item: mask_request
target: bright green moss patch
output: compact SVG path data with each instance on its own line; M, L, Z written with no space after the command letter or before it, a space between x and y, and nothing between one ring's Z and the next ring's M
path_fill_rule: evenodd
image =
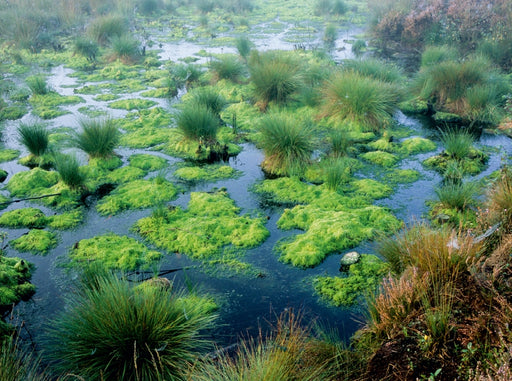
M167 142L176 135L175 129L167 128L163 128L145 127L138 130L127 133L122 136L120 141L121 145L132 148L148 148L161 145Z
M161 259L162 254L158 251L150 250L144 245L133 238L125 236L120 236L110 233L105 235L93 237L94 238L80 240L70 252L71 265L88 265L92 262L97 262L109 269L113 269L125 271L135 270L139 268L147 268L153 263Z
M54 248L57 244L57 238L55 234L51 232L45 230L41 230L35 229L36 230L31 230L26 234L10 242L13 248L21 252L29 252L35 254L39 254L46 255L50 249Z
M464 208L463 210L453 207L447 207L443 202L429 202L430 209L428 215L428 217L434 226L449 225L456 229L462 228L463 229L471 229L477 227L477 212L472 208Z
M398 151L398 145L390 140L388 137L383 137L379 139L368 144L368 146L377 151L396 152Z
M8 106L4 108L0 108L0 121L5 120L16 120L22 118L27 112L27 108L23 106L20 106L15 105L11 106Z
M145 171L154 171L162 169L167 165L167 160L161 157L149 154L134 154L128 158L130 166L141 169Z
M50 155L35 156L32 154L30 154L24 157L23 157L18 160L18 163L29 168L40 167L44 169L48 169L52 167L54 162L54 158Z
M128 110L128 111L132 110L147 109L152 107L157 104L155 101L137 98L132 99L128 99L115 101L109 104L109 108Z
M170 113L159 107L148 109L144 109L137 112L130 113L124 118L116 121L119 123L120 128L126 131L137 131L141 129L164 127L168 127L171 122L173 117Z
M0 163L10 161L15 159L19 156L20 152L18 150L10 149L3 149L1 150L0 151Z
M387 197L393 192L393 189L387 185L372 179L361 179L350 182L355 189L355 193L372 199L379 199Z
M177 188L171 183L164 179L158 177L150 180L137 180L121 185L117 188L109 195L105 197L98 203L97 208L98 212L103 215L111 215L116 214L124 210L131 209L147 208L165 202L172 200L177 194Z
M220 249L227 245L243 248L253 247L263 242L270 233L265 227L263 218L252 218L248 215L239 215L240 210L224 191L219 191L214 193L196 192L191 193L191 198L186 211L178 207L168 209L162 208L157 210L152 216L139 220L134 227L136 231L153 244L168 251L183 253L195 258L207 259L217 255Z
M0 258L0 309L8 308L14 304L16 304L21 300L28 300L35 292L35 286L30 283L29 282L33 268L32 264L22 259L14 257L6 257L2 255Z
M394 169L384 175L384 179L386 183L393 185L404 183L412 183L416 181L420 178L420 174L418 171L411 169Z
M487 154L475 148L471 148L469 154L465 157L459 160L450 156L443 151L441 154L426 159L423 163L426 167L434 169L442 174L444 173L447 167L450 162L457 162L457 164L464 174L475 175L483 171L489 158Z
M56 107L48 106L37 106L33 108L33 113L42 119L47 120L56 118L69 113L70 112L66 111L60 109Z
M413 99L411 100L405 101L398 104L399 109L403 112L407 114L427 114L429 110L429 108L427 102L423 100L417 99Z
M82 209L76 209L68 212L47 217L48 221L48 226L54 229L63 230L72 229L79 225L83 220L83 213Z
M8 172L2 169L0 169L0 182L2 182L7 178L8 174Z
M420 137L414 137L405 140L401 142L401 151L409 155L414 154L422 153L432 151L436 149L436 144L432 141L428 139Z
M116 156L113 156L109 158L90 158L89 161L88 166L98 168L104 170L113 170L122 166L123 162L120 158Z
M253 190L257 193L261 194L266 202L278 204L287 204L308 203L312 202L320 196L322 192L321 188L304 183L297 177L282 177L274 180L266 180L259 183L254 186Z
M401 224L387 209L376 206L368 206L348 211L337 211L329 210L312 205L301 205L286 210L278 221L278 227L284 229L300 229L306 232L284 241L277 246L281 261L300 267L311 267L320 264L328 254L344 250L356 246L364 240L373 238L377 232L394 230L399 228Z
M363 296L369 292L373 292L379 285L389 269L389 265L373 255L362 254L360 261L350 266L347 276L327 277L322 276L315 278L314 283L315 290L324 298L336 306L344 306L348 307L353 305Z
M385 167L390 167L396 164L399 158L395 155L384 151L376 150L378 151L374 151L363 153L365 154L360 155L361 158L371 163Z
M84 99L78 96L64 96L59 94L55 92L50 92L44 95L33 94L29 100L32 105L36 107L44 106L49 107L55 107L61 105L77 104L85 101Z
M95 101L106 102L113 101L119 98L121 96L117 95L108 93L109 94L103 94L97 95L94 99Z
M437 124L454 123L458 124L462 123L462 119L459 115L451 113L443 112L436 112L432 117Z
M246 102L241 102L239 103L231 104L221 112L221 118L227 123L234 126L235 131L251 131L255 130L256 125L255 121L261 117L261 113L258 108Z
M48 171L38 168L34 168L29 171L24 171L17 173L12 177L7 185L7 188L13 196L23 197L24 196L37 196L46 192L49 193L47 189L57 184L59 177L58 173L53 171Z
M142 170L142 169L131 166L127 166L118 168L108 173L105 177L107 181L115 183L124 183L138 179L143 177L146 175L146 171Z
M175 171L174 176L180 179L190 181L213 181L222 179L233 178L241 175L241 171L238 171L229 166L225 165L207 165L200 167L197 166L193 167L188 166L180 168Z
M25 227L28 228L41 228L45 227L48 221L45 215L41 210L34 208L24 208L12 210L4 213L0 216L0 226L3 226L13 228Z

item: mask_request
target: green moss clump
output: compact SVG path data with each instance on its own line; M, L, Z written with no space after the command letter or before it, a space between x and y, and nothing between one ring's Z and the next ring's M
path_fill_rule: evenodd
M426 167L431 168L442 174L445 172L449 162L453 162L456 161L458 166L464 174L475 175L480 173L485 169L489 156L483 152L473 147L472 147L468 155L465 157L459 160L450 156L443 151L441 154L426 159L423 163Z
M359 262L350 266L347 276L327 277L321 276L314 279L314 289L324 298L336 306L344 306L348 307L353 305L363 296L369 292L373 292L379 285L383 278L389 270L389 265L373 255L362 254Z
M263 242L270 233L265 227L263 218L252 218L247 215L239 215L240 210L223 190L213 193L193 192L187 209L183 210L178 207L170 209L161 208L150 217L139 220L134 227L136 231L155 245L172 252L185 253L194 258L207 259L214 257L218 254L221 248L227 245L243 248L253 247Z
M8 172L2 169L0 169L0 182L6 181L5 180L8 176Z
M363 153L365 154L360 155L361 158L371 163L385 167L390 167L396 164L399 158L395 155L384 151L376 150L378 151L374 151Z
M457 208L451 208L447 207L441 202L429 202L430 209L428 215L428 217L434 226L449 225L456 229L461 228L466 230L475 228L478 226L476 209L468 208L461 210Z
M139 130L130 132L125 134L121 137L120 144L127 147L134 148L148 148L158 146L164 144L170 140L175 138L176 133L175 129L163 128L146 127Z
M417 99L413 99L407 101L401 102L398 106L401 111L407 114L427 114L429 110L429 108L427 102L423 100Z
M63 230L72 229L79 225L83 220L83 213L82 209L76 209L69 212L64 213L51 216L47 217L48 221L48 226L54 229Z
M297 177L283 177L273 180L266 180L256 184L253 188L254 192L261 194L266 202L278 204L289 204L308 203L312 202L320 196L322 192L322 189L318 187L312 186L303 182Z
M108 181L115 183L124 183L138 179L143 177L146 175L146 171L142 170L142 169L131 166L127 166L118 168L110 172L105 176Z
M55 92L50 92L44 95L33 94L30 99L29 102L36 107L44 106L49 107L55 107L60 105L64 105L77 104L85 101L84 99L78 96L64 96L59 94Z
M277 249L281 254L280 260L298 267L312 267L321 263L328 254L344 250L356 246L364 240L373 238L377 232L397 230L402 224L387 209L376 206L369 206L349 211L339 211L327 210L313 205L301 205L286 210L278 221L278 227L284 229L299 229L307 231L277 245Z
M106 94L102 94L98 95L93 99L96 101L102 102L106 102L113 101L119 98L121 96L117 95L108 93Z
M7 188L13 196L23 197L26 196L38 196L45 193L51 193L48 188L54 186L59 180L59 176L57 172L44 170L40 168L34 168L29 171L25 171L17 173L12 177L7 185Z
M29 252L35 254L39 254L46 255L50 249L54 248L57 244L57 238L55 234L51 232L44 230L37 230L31 230L26 234L10 242L14 249L23 252Z
M30 168L39 167L45 169L49 169L50 167L51 169L54 164L54 159L51 155L47 155L45 154L41 156L36 156L32 154L30 154L24 157L23 157L18 160L18 163L22 165Z
M21 153L17 150L11 149L3 149L1 150L0 151L0 163L10 161L16 159L20 154Z
M8 203L10 199L7 197L1 194L0 195L0 210L4 209L9 205Z
M0 121L5 120L17 120L23 117L28 111L26 107L22 106L12 105L14 106L9 106L4 108L0 108Z
M387 137L383 137L379 139L368 144L368 146L372 148L373 150L391 152L397 152L398 150L398 146L395 142L390 142L390 139Z
M386 183L393 185L404 183L412 183L416 181L420 178L420 174L418 171L411 169L394 169L384 175L384 179Z
M355 189L355 193L372 199L379 199L387 197L393 192L393 189L389 186L375 180L365 178L367 179L363 179L355 180L351 183Z
M0 311L9 308L14 304L16 304L21 300L28 300L35 292L35 286L30 283L29 282L34 265L22 259L14 257L6 257L2 255L0 258Z
M102 170L113 170L122 166L123 162L120 158L116 156L111 156L113 157L105 158L90 158L88 164L89 166L95 168L93 167L98 168Z
M442 124L449 123L447 124L453 123L458 124L462 123L462 119L459 115L451 113L445 112L436 112L433 116L434 121L438 124Z
M24 208L12 210L4 213L0 216L0 226L15 228L25 227L28 228L43 228L48 224L48 220L44 213L40 210L35 208Z
M164 158L149 154L136 154L129 157L128 159L130 166L141 169L145 171L154 171L162 169L167 165L167 162Z
M241 171L238 171L229 166L225 165L207 165L209 166L196 167L198 166L192 167L188 166L177 169L174 174L177 178L184 180L191 181L196 181L200 180L205 181L213 181L221 179L233 178L241 175Z
M405 140L401 142L401 151L409 155L432 151L436 149L436 144L432 141L428 139L419 137L414 137Z
M125 236L120 236L110 233L105 235L93 237L94 238L80 240L70 252L71 265L88 265L93 261L99 263L108 269L113 269L125 271L135 270L139 268L147 268L153 263L161 259L162 254L158 251L150 250L144 245L133 238Z
M32 112L36 115L42 119L47 120L56 118L69 113L68 111L65 111L55 107L47 106L35 106Z
M136 180L122 185L117 188L109 195L104 198L98 203L97 208L98 212L103 215L112 215L128 209L133 209L146 208L160 204L160 203L169 201L176 197L177 193L177 188L171 183L164 179L158 177L150 180Z
M136 98L134 99L127 99L115 101L109 104L109 108L128 110L128 111L132 110L147 109L152 107L157 104L155 101L143 99Z

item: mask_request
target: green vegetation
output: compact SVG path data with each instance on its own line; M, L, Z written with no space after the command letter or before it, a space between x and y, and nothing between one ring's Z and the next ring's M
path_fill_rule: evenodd
M295 175L300 173L309 162L313 149L313 131L310 125L303 121L300 121L290 115L273 113L263 117L260 119L259 128L261 135L260 144L265 154L265 158L261 165L264 170L272 174L279 175Z
M315 290L323 297L336 306L343 306L348 307L355 304L360 299L367 294L375 291L381 283L383 277L389 272L389 265L373 255L362 254L359 262L350 265L347 276L327 277L323 276L315 278L314 283Z
M330 117L340 122L346 122L355 124L355 126L365 131L379 131L384 127L391 125L391 117L400 99L395 86L370 77L366 77L354 71L336 72L326 84L323 90L323 96L324 102L321 115L325 117Z
M44 381L48 381L51 379L47 374L39 372L40 365L40 359L36 355L26 348L24 344L16 333L12 334L9 331L10 335L2 339L0 345L0 379L7 381L19 381L23 380ZM2 320L0 323L6 325Z
M215 165L201 166L203 167L193 166L187 166L179 168L174 172L174 176L180 179L190 181L214 181L218 180L223 179L233 178L241 175L241 172L236 170L229 166L225 165L219 165L213 164Z
M53 321L50 330L51 356L58 361L55 365L61 372L71 372L89 380L113 379L134 380L182 379L185 371L196 360L198 352L206 346L207 342L201 331L211 327L215 316L210 314L205 314L202 303L180 303L178 299L183 294L174 290L170 291L159 287L134 288L127 282L110 275L95 278L93 287L83 285L69 296L67 301L68 309Z
M128 158L130 165L134 167L139 168L145 171L154 171L162 169L167 165L167 161L164 158L153 155L147 154L134 154Z
M156 105L156 102L151 100L142 99L136 98L132 98L134 99L129 99L119 100L112 102L109 105L110 108L118 109L122 109L130 111L133 110L137 110L150 108Z
M213 72L213 76L215 81L219 80L224 79L230 80L236 82L241 80L245 74L246 70L242 62L237 57L230 55L224 55L210 63L210 67Z
M15 159L19 156L20 152L18 150L10 149L1 149L0 152L0 163L10 161Z
M59 175L62 182L67 185L71 189L79 189L84 187L85 179L84 175L80 170L80 164L76 156L72 155L60 154L55 155L54 164L55 168Z
M13 248L21 252L30 252L34 254L39 254L46 255L50 249L54 248L57 244L57 238L55 234L51 232L44 230L32 229L26 234L10 242Z
M111 37L110 42L112 53L110 59L115 60L119 59L126 64L134 63L140 60L141 56L140 43L137 39L127 34L122 34L120 35L116 35Z
M135 180L121 185L110 194L102 199L97 206L98 212L103 215L111 215L116 214L124 210L131 209L148 208L171 200L177 196L177 189L173 184L161 177L157 177L149 180Z
M45 126L37 123L31 124L20 123L18 129L19 139L20 143L24 145L31 154L36 157L40 157L44 155L48 150L49 142L49 133Z
M83 267L88 265L92 262L97 263L108 269L126 271L135 270L141 268L150 268L150 266L161 259L162 255L159 251L151 250L133 238L125 236L121 236L110 233L108 234L78 241L70 252L69 256L73 266L79 266Z
M119 37L125 34L128 30L128 24L126 20L119 16L113 15L105 15L94 19L94 20L89 26L87 30L88 35L101 45L105 45L109 42L111 38L115 37Z
M179 207L171 207L167 209L160 209L150 217L144 218L138 221L134 228L139 234L153 244L170 252L184 253L194 258L207 259L217 254L221 248L227 245L243 248L253 247L264 241L270 233L265 229L263 218L252 218L248 215L239 215L240 210L223 190L212 193L206 193L192 192L190 201L188 205L188 209L184 210Z
M34 266L30 263L22 259L14 257L5 257L3 254L0 258L0 310L4 310L17 303L21 300L28 300L35 292L35 286L29 282Z
M197 141L203 140L205 141L212 140L216 140L217 131L219 126L219 120L211 110L207 106L196 104L187 104L183 109L178 116L177 125L180 130L186 139Z
M301 86L300 70L299 72L300 65L296 57L289 53L271 51L263 53L257 53L251 59L249 63L250 79L254 86L254 92L261 109L265 110L270 102L275 102L282 105L287 103L291 98L292 94Z
M73 140L76 146L88 154L90 158L108 158L112 156L119 141L119 132L115 121L111 119L97 120L84 120L79 121L82 131L76 133Z
M41 210L34 208L29 207L29 208L16 209L3 213L0 217L0 226L15 228L21 227L32 228L44 228L47 223L47 219L45 215Z
M99 52L99 48L97 43L87 38L81 37L77 37L74 42L73 53L85 57L88 61L92 62L96 61Z
M371 163L379 165L385 167L390 167L396 164L399 158L395 155L387 152L381 151L370 151L359 156L363 159Z
M33 75L35 76L31 76L26 79L27 84L32 92L33 94L40 95L45 95L51 92L51 90L48 86L46 80L46 78L42 75Z

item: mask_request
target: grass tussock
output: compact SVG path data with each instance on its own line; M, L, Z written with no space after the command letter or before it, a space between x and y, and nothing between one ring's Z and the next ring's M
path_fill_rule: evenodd
M217 131L219 127L219 118L206 106L196 103L187 104L181 111L177 119L177 126L183 134L186 139L201 141L207 141L216 140Z
M244 64L240 61L238 57L231 55L225 55L215 60L210 63L210 67L213 73L213 77L214 81L225 79L235 82L237 82L241 80L245 74L246 70Z
M323 89L323 104L321 116L334 118L340 122L350 122L366 131L377 131L391 123L391 117L399 100L399 96L394 86L362 75L353 71L335 73L326 83Z
M111 39L115 37L119 37L125 35L128 31L128 23L126 19L120 16L114 15L106 15L95 18L89 26L87 30L87 34L99 44L103 46L107 45Z
M56 170L59 174L61 181L65 183L71 190L80 189L84 187L85 180L85 176L81 173L80 168L80 163L75 155L57 154L54 159L54 165Z
M76 133L73 139L74 142L77 147L85 152L92 158L108 158L114 155L114 150L119 143L120 135L115 121L111 119L84 119L79 121L82 131Z
M57 370L72 373L89 380L159 380L182 379L184 372L196 359L197 353L208 343L200 332L211 326L215 316L205 313L200 303L179 303L180 293L159 287L134 288L131 284L109 274L87 280L87 286L81 285L68 299L68 309L54 320L49 332L51 357L58 361L54 365Z
M309 162L313 149L313 131L310 126L297 120L291 116L283 114L270 114L263 117L260 121L259 129L261 134L260 144L265 154L265 158L261 165L267 172L277 175L285 175L300 174Z
M141 59L142 55L141 56L140 42L132 36L128 34L123 34L121 35L115 35L110 38L110 45L112 53L111 52L110 60L114 61L116 60L120 60L124 63L128 64L137 62Z
M49 133L45 125L38 123L27 124L25 123L20 123L17 131L19 136L19 142L24 145L27 149L33 156L40 157L48 152L49 146Z

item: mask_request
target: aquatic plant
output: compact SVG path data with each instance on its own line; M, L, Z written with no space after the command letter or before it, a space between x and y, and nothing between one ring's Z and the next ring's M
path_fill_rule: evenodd
M141 169L145 171L153 171L163 169L167 164L167 160L161 157L150 154L134 154L129 157L128 160L131 166Z
M21 153L17 150L11 149L0 149L0 163L10 161L16 159L20 154Z
M214 115L220 119L220 113L227 103L226 99L214 88L209 86L205 86L198 88L194 89L190 92L190 96L189 101L194 104L200 107L204 107L210 111Z
M475 198L478 192L479 184L475 182L449 182L435 189L435 193L440 203L447 208L453 208L461 211L475 204Z
M124 35L128 32L128 26L127 22L123 17L115 15L103 15L105 16L100 16L94 19L88 27L87 30L87 34L101 45L106 45L112 38L117 37Z
M54 157L54 165L56 170L59 174L61 180L71 189L79 189L83 187L85 182L85 177L80 170L80 163L75 155L57 154Z
M333 304L337 306L352 306L366 293L375 291L380 284L383 278L389 272L389 265L373 255L366 254L362 254L360 261L350 266L346 277L337 276L337 277L320 276L315 278L313 284L316 292Z
M351 168L346 161L334 159L330 161L328 165L324 167L325 175L325 183L328 189L333 190L337 190L342 184L346 184L351 178Z
M313 149L313 131L311 126L304 122L300 122L290 115L274 113L262 117L259 123L259 130L261 134L260 144L265 154L265 158L261 165L263 169L273 174L282 175L300 174L309 162Z
M88 61L92 62L96 61L99 52L99 48L98 43L90 39L83 37L77 37L74 42L73 53L85 57Z
M344 68L358 73L363 76L372 78L383 82L392 83L398 83L404 79L402 71L398 66L373 58L364 58L366 59L354 60L347 60L344 64Z
M351 51L355 54L356 57L359 57L367 47L366 41L361 39L357 39L352 45L351 47Z
M0 310L4 311L11 308L13 304L17 304L21 300L28 300L35 292L36 287L29 282L34 268L33 264L23 259L15 257L5 257L2 250L2 256L0 256L0 270L2 275L0 278ZM0 367L0 374L2 370Z
M238 248L249 248L260 244L268 237L269 233L265 227L263 218L252 218L248 215L239 215L240 209L235 204L233 200L228 197L225 191L220 190L212 193L200 192L192 192L188 208L171 207L166 210L160 210L158 214L139 220L134 227L135 231L153 244L170 252L177 252L186 254L197 259L206 259L218 256L226 245L232 245Z
M180 179L191 181L216 181L214 180L233 178L241 175L242 172L234 169L230 166L226 165L217 165L213 165L203 166L202 167L194 166L187 166L179 168L175 171L174 176Z
M14 209L3 213L0 217L0 226L15 228L23 227L30 228L41 228L45 227L48 221L44 213L40 209L29 207L25 208Z
M177 118L177 126L183 134L185 138L197 141L203 139L207 141L210 140L216 140L217 131L219 126L219 119L207 106L196 104L185 104Z
M301 316L290 311L281 315L272 332L266 338L260 333L259 337L253 340L244 340L238 346L235 354L224 351L219 353L214 360L208 360L195 366L190 373L187 379L194 381L244 380L248 381L265 380L281 381L298 379L308 381L322 379L322 375L325 370L324 358L318 359L310 352L312 339L311 334L311 328L302 326Z
M440 138L442 143L444 147L444 151L449 157L454 159L460 161L468 157L475 139L471 132L466 130L447 129L447 130L441 132Z
M336 41L338 32L336 26L332 24L328 24L325 28L323 37L323 41L327 43L328 44L332 44Z
M24 145L27 149L33 156L40 157L44 155L48 151L49 145L49 133L45 125L38 123L27 124L21 122L17 130L19 137L19 142Z
M125 63L133 63L138 61L141 57L140 42L130 35L126 34L122 34L120 35L116 35L110 38L110 44L112 52L110 59L114 61L118 59Z
M41 359L28 349L21 340L19 333L16 332L5 337L0 337L0 379L4 381L20 381L24 380L39 381L50 381L52 378L46 372L40 371ZM0 321L0 325L5 323Z
M279 104L285 104L290 100L293 93L298 90L301 84L301 79L300 64L293 56L288 53L270 51L268 52L256 54L249 62L250 79L254 86L254 92L256 97L260 103L261 109L265 110L270 102L275 102Z
M399 101L399 96L394 86L362 75L352 71L335 73L325 85L323 91L323 97L324 103L322 109L321 115L325 117L332 117L341 122L351 122L365 131L378 131L387 126L391 123L391 117Z
M28 233L10 242L13 248L21 252L29 252L35 254L39 254L43 255L47 254L50 249L54 248L57 244L57 239L56 234L45 230L31 229Z
M133 238L125 236L120 236L113 233L109 233L88 239L83 239L77 242L71 250L69 255L72 266L76 266L83 267L93 263L110 270L132 271L141 268L147 268L162 258L162 254L154 250L150 250L144 245Z
M224 55L215 60L211 61L210 68L213 73L214 81L217 81L223 79L227 79L236 82L240 81L245 73L246 70L245 67L236 56L230 55Z
M27 85L28 85L33 94L41 95L45 95L49 93L50 93L51 90L47 83L46 78L45 76L41 75L34 75L26 78Z
M385 167L390 167L396 164L399 158L395 155L384 151L376 150L378 151L373 151L367 152L359 156L363 159L371 163L379 165Z
M36 196L47 193L48 189L58 183L59 177L58 173L52 171L48 171L38 168L34 168L29 171L22 171L15 174L13 176L7 184L7 188L13 196L17 196L21 197L26 196Z
M236 39L235 44L237 50L240 56L246 61L249 56L250 52L253 45L251 41L245 36L241 36Z
M79 121L82 131L75 133L73 140L76 146L88 154L90 158L107 158L114 155L114 150L118 143L120 138L118 129L115 121L111 119L83 119Z
M205 314L201 304L184 304L176 302L182 293L175 290L171 291L158 287L133 288L129 282L120 280L112 274L96 278L93 287L81 286L67 298L67 309L52 322L49 332L50 343L49 348L52 358L56 360L55 368L63 372L70 372L91 381L104 379L133 381L137 380L146 381L164 379L182 379L185 371L196 360L198 352L206 346L207 342L202 333L206 329L211 327L215 317L211 314Z

